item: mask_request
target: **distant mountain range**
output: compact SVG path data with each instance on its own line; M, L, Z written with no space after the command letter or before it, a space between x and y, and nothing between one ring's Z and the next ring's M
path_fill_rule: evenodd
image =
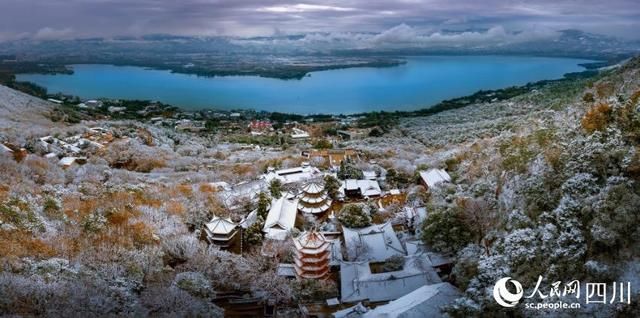
M25 58L113 56L128 55L132 56L149 53L179 55L212 54L239 54L256 55L267 54L290 55L359 55L454 54L531 54L535 55L609 58L624 55L634 55L640 52L640 41L627 41L612 37L575 30L567 30L555 32L519 32L509 33L500 28L457 31L446 30L427 35L417 34L412 28L402 25L381 33L313 33L298 35L244 38L220 37L199 37L156 34L137 37L91 38L83 39L38 41L29 39L0 43L0 55L14 54Z
M376 67L394 66L403 63L403 57L411 55L525 55L584 58L604 61L588 67L599 67L615 63L640 53L640 42L620 40L614 37L593 34L575 30L556 31L536 30L509 32L500 27L487 29L456 31L447 30L428 34L421 34L409 26L403 24L380 33L313 33L298 35L244 38L181 36L158 34L134 37L96 38L39 41L27 39L0 43L0 69L0 73L8 74L27 73L70 73L64 66L71 64L106 64L143 66L205 76L250 75L288 79L300 79L312 71L363 66Z

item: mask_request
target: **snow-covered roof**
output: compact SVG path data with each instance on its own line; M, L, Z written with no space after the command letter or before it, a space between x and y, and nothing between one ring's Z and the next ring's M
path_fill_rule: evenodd
M232 221L228 218L226 219L219 217L214 216L212 220L209 223L205 224L206 229L212 234L221 235L227 235L235 230L237 225Z
M364 179L371 180L376 180L377 178L377 173L374 171L363 171Z
M451 284L445 282L431 285L423 286L385 305L379 306L374 309L363 314L362 318L386 317L393 318L397 317L408 318L437 317L448 317L441 312L441 308L453 302L462 295L460 291Z
M301 201L307 204L317 204L327 200L329 195L325 194L327 193L318 195L313 196L309 195L306 195L306 193L303 193L300 197L300 201Z
M419 226L427 217L427 211L426 207L415 207L405 206L403 209L406 218L410 226Z
M340 304L340 303L339 299L334 297L335 298L331 298L326 300L326 304L329 306L336 306Z
M421 171L420 176L424 183L429 187L433 187L443 182L451 182L451 178L449 174L443 169L430 169L427 171Z
M398 255L405 255L405 252L392 227L390 222L381 225L377 224L368 227L357 229L343 227L343 232L345 243L349 260L356 261L369 261L380 262L384 261L390 257Z
M264 229L267 238L278 240L285 240L289 232L294 226L297 213L298 199L287 193L277 200L273 200L265 222Z
M256 222L258 213L257 209L255 209L242 219L239 224L243 229L246 229L250 227Z
M281 263L277 265L276 273L278 276L287 277L295 277L296 275L295 269L293 264L287 264Z
M1 143L0 144L0 152L13 153L13 150L12 150L8 147Z
M74 145L69 144L65 143L61 143L62 148L74 154L76 154L80 152L81 150L80 148Z
M65 157L61 159L60 160L58 164L66 167L71 165L75 162L77 158L75 157Z
M229 183L223 181L220 181L216 182L210 182L209 185L217 189L218 190L223 190L228 191L232 189Z
M343 194L345 190L355 190L359 189L362 195L368 197L379 196L383 194L377 181L373 180L362 180L348 179L343 182L340 190Z
M410 241L406 241L405 244L408 255L421 255L429 260L434 267L442 266L453 263L453 259L445 255L435 252L427 246L420 240L414 240Z
M291 134L291 138L294 139L302 139L309 138L310 136L308 133L302 130L297 128L293 128L293 133Z
M222 200L225 205L231 209L235 208L236 201L245 198L251 200L257 199L259 193L267 191L268 187L267 183L263 180L254 180L252 181L239 183L222 192L219 192L219 196Z
M332 314L333 318L358 318L362 316L362 314L366 313L369 309L362 304L363 303L358 302L356 305L338 311Z
M107 129L102 127L96 126L97 127L93 127L89 128L90 131L98 133L107 133L110 131Z
M342 250L341 240L339 239L329 240L330 244L330 266L336 266L340 264L343 261Z
M62 104L63 102L57 99L49 98L48 97L47 101L58 104Z
M369 262L345 262L341 263L340 274L341 284L341 302L353 302L367 300L374 302L393 300L403 296L425 285L440 283L441 280L430 262L425 258L417 256L407 256L402 269L398 271L376 273L372 273Z
M317 182L309 182L303 186L302 191L309 194L319 194L323 192L324 191L324 187L321 183Z
M299 237L294 239L294 244L297 250L305 254L316 254L321 253L325 251L330 248L330 244L322 233L318 232L314 230L303 232Z
M347 190L358 190L359 188L357 180L353 179L349 179L344 181L344 189Z
M320 182L316 182L312 181L307 183L303 186L302 192L299 198L299 204L298 208L301 212L308 213L324 213L331 207L332 201L329 197L324 188L324 184Z
M268 182L270 182L275 179L279 179L283 184L288 184L307 181L319 177L323 175L320 170L314 167L308 166L302 166L298 167L278 170L269 171L261 177Z
M317 214L322 213L328 210L330 206L332 201L330 199L327 203L326 201L322 206L316 207L299 206L300 211L304 212L305 213Z

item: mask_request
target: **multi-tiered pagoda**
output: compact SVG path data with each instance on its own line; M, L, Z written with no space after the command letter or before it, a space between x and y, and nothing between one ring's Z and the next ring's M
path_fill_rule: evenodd
M205 224L204 231L203 230L204 237L209 243L214 244L222 248L229 248L233 243L237 233L238 233L238 228L237 224L232 221L228 217L227 219L215 216L209 223Z
M299 237L294 239L294 245L296 250L294 256L294 269L298 278L311 279L323 279L327 277L329 273L331 246L330 242L325 238L323 234L314 230L302 233Z
M298 210L303 213L308 213L317 215L327 212L331 206L332 201L327 192L324 188L323 184L319 182L310 182L305 184L299 197Z

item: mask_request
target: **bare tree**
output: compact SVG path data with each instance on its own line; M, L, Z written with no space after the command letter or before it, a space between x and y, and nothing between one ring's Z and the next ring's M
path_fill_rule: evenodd
M490 243L485 240L488 233L497 226L499 220L495 209L491 207L489 203L481 198L460 198L458 201L458 206L462 209L463 215L463 220L467 225L468 227L472 229L479 245L483 246L487 255L489 252Z

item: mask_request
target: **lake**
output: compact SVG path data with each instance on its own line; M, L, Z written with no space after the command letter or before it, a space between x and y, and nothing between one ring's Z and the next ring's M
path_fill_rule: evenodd
M313 72L302 80L284 80L251 76L201 77L139 67L104 65L73 65L74 75L18 74L17 79L21 81L30 81L47 88L50 93L60 92L79 96L86 99L103 97L110 98L155 100L190 110L201 109L251 109L306 114L319 113L345 114L381 110L412 110L429 107L443 100L468 95L480 90L495 89L548 79L559 79L566 73L585 70L577 64L593 61L578 59L533 57L475 56L429 56L408 58L408 63L396 67L374 68L352 68Z

